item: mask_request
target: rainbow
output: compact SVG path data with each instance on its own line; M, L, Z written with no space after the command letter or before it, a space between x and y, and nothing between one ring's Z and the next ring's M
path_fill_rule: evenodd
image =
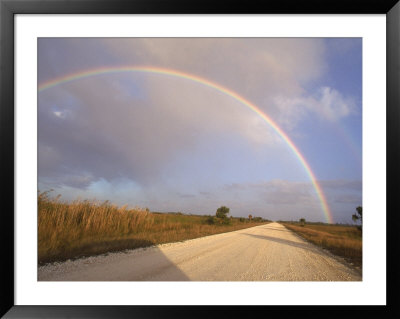
M276 132L286 143L293 152L304 168L312 183L318 197L325 217L328 223L333 223L333 219L325 196L312 171L308 163L293 142L288 136L268 115L264 113L256 106L233 91L213 82L195 75L174 70L156 67L144 66L124 66L122 67L105 67L88 70L61 76L38 85L38 91L41 92L61 84L98 75L111 74L125 72L142 72L156 74L166 75L189 80L217 90L218 91L227 95L238 101L250 109L258 115L269 125L273 128Z

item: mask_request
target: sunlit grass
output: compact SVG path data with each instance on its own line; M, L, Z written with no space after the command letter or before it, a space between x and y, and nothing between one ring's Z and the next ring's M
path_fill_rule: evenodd
M218 219L209 216L187 215L176 213L168 213L164 214L154 213L140 207L132 208L116 206L108 202L100 202L84 200L78 200L71 202L65 202L57 198L50 198L47 191L38 195L38 260L39 264L99 254L114 251L118 251L189 239L256 226L266 222L250 221L246 219L232 218L223 223Z
M362 233L355 226L325 225L311 225L307 224L304 226L300 226L299 224L283 223L284 226L293 231L305 239L317 245L327 249L337 255L343 257L357 266L362 267Z

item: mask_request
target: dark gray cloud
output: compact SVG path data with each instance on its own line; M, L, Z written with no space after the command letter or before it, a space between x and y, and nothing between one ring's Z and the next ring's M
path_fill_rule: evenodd
M345 189L350 190L361 191L362 189L362 181L360 180L345 180L340 180L320 181L319 180L319 184L324 188L329 189L327 188L334 189L341 189L341 190Z
M362 201L362 199L361 195L351 195L343 194L345 195L338 196L335 198L335 202L340 203L348 203L356 205L361 205Z
M185 83L180 79L166 83L164 78L146 79L157 94L143 100L143 94L148 94L145 87L140 94L120 94L116 88L122 84L112 78L101 77L75 82L39 93L39 178L54 178L56 184L79 185L70 176L90 176L93 182L102 178L110 182L123 177L144 185L158 182L176 170L183 174L185 167L188 174L196 165L222 172L225 159L219 155L226 149L243 147L243 153L251 153L253 148L260 144L264 147L281 142L268 126L259 124L260 120L257 116L230 98L208 88L200 87L195 83ZM89 183L81 183L82 187L87 187ZM247 123L255 123L251 127Z
M187 199L192 199L196 197L196 195L192 194L184 194L178 193L178 195L180 198Z
M39 83L64 74L74 73L86 69L94 69L99 67L116 66L147 65L173 69L204 77L229 88L248 98L277 119L282 111L286 112L280 104L274 103L274 96L295 97L304 93L303 86L311 81L317 80L327 68L324 61L325 51L325 42L321 39L289 38L199 38L195 40L191 38L107 38L99 39L77 38L45 38L39 40Z
M120 74L116 76L99 76L60 85L39 94L39 177L61 184L87 187L92 182L103 178L109 182L123 177L142 184L154 183L164 176L167 170L177 170L177 158L200 151L218 154L218 148L227 138L241 140L245 139L250 148L283 142L260 118L229 97L195 83L188 83L183 80L159 76ZM234 90L260 104L261 108L268 106L268 113L276 113L270 99L277 94L293 95L300 92L302 83L319 77L324 68L323 56L324 46L323 41L316 39L241 39L135 38L109 38L99 39L77 38L43 38L38 41L39 71L39 83L63 75L100 67L128 65L148 65L180 70L205 77ZM220 159L214 156L213 163L214 174L223 169ZM220 141L219 146L208 142L212 140ZM70 176L85 176L79 179ZM296 56L288 52L297 52Z
M264 203L271 205L287 204L289 205L308 204L316 202L315 195L313 192L312 184L307 182L292 182L281 180L272 180L270 181L261 183L233 184L227 186L225 190L232 190L239 191L241 190L249 192L256 193L258 198Z
M77 194L115 200L121 204L129 202L162 211L180 210L196 213L215 213L215 209L222 205L229 205L233 215L249 214L278 219L285 216L301 217L305 214L321 220L321 209L311 183L274 180L274 161L301 176L293 162L293 155L281 138L256 114L232 98L201 84L162 75L125 73L102 75L63 84L39 93L38 117L39 185L56 188L72 198ZM128 65L147 65L174 69L201 76L233 90L257 105L285 128L293 129L308 112L318 112L327 118L337 115L335 105L340 105L341 116L348 114L347 98L328 88L322 98L317 98L304 89L311 83L315 83L326 70L324 41L317 39L189 39L182 38L159 39L39 39L39 66L38 73L39 83L67 74L100 67ZM342 180L320 182L332 204L337 199L344 205L361 192L361 182ZM313 102L306 110L299 111L298 103L277 103L275 98L284 96L289 101ZM316 104L326 101L324 110Z

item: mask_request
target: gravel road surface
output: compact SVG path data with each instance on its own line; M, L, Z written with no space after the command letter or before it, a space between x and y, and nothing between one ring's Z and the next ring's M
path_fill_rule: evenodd
M67 262L49 264L38 268L38 281L196 281L358 281L362 280L360 271L350 267L340 258L334 256L328 252L307 242L277 222L268 224L232 232L214 235L181 242L168 244L93 257L89 257Z

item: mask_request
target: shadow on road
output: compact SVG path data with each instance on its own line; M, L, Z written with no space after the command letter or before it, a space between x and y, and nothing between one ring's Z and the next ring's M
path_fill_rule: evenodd
M81 258L60 263L48 264L38 268L38 281L188 281L191 279L177 266L156 246L134 249Z
M240 233L243 235L270 241L290 246L303 249L308 250L321 255L323 254L318 248L313 246L313 245L307 243L295 242L290 240L274 237L264 235L260 235L245 233Z
M293 232L285 228L284 229L272 226L273 225L266 224L268 225L262 226L260 226L260 228L276 231L284 232L288 232L292 233Z

